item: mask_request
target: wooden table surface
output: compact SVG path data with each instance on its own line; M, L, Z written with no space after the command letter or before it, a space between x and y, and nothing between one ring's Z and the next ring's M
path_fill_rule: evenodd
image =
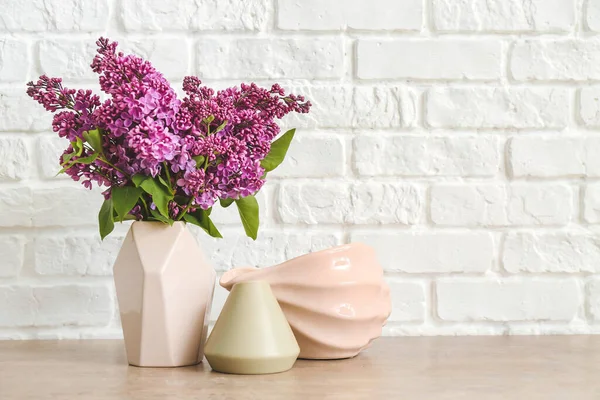
M0 341L0 400L55 399L61 400L134 399L165 399L172 400L199 399L285 399L528 399L600 399L600 336L555 336L533 337L433 337L381 338L372 347L353 359L333 361L317 361L299 360L291 371L279 374L256 376L236 376L212 372L206 362L194 367L174 368L173 369L127 367L122 342L113 340L73 341Z

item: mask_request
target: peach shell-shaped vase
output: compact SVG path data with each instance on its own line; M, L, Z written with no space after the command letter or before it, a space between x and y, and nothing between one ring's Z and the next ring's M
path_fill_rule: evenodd
M354 357L382 334L382 328L391 312L391 302L389 288L383 278L383 271L377 260L374 249L362 243L352 243L304 255L275 266L264 268L241 268L230 270L223 275L220 281L221 286L229 290L237 283L258 280L267 281L271 287L293 331L301 350L298 358L311 359L336 359Z

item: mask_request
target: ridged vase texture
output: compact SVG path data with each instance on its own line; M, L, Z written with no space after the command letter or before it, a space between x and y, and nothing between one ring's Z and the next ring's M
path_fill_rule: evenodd
M237 283L258 280L262 280L268 282L284 313L293 331L300 348L300 358L311 359L336 359L353 357L369 346L372 341L381 336L382 328L391 312L391 301L389 288L383 277L383 270L378 262L374 249L362 243L352 243L304 255L275 266L263 268L239 268L226 272L220 280L220 285L229 290Z

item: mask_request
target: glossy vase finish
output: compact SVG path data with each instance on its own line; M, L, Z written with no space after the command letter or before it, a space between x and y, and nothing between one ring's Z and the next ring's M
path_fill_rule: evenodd
M231 270L224 274L220 281L221 286L229 290L237 283L255 280L263 280L269 283L293 331L301 349L300 358L313 359L333 359L346 358L355 356L381 334L382 328L391 312L391 302L389 288L383 278L383 271L377 260L375 252L371 247L360 243L353 243L301 256L272 267L258 269L254 268L242 268Z
M147 367L172 367L198 364L203 359L203 346L208 329L209 315L216 276L214 269L209 265L194 238L189 232L183 222L176 222L172 227L158 222L133 222L114 265L114 276L128 361L131 365Z
M213 369L220 372L238 374L265 374L282 372L290 369L298 357L300 349L292 331L268 283L264 281L249 281L235 284L228 298L206 344L206 358Z

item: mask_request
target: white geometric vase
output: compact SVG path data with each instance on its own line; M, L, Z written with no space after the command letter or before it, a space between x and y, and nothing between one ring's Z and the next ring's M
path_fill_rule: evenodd
M132 225L124 241L114 266L114 276L128 361L131 365L147 367L170 367L194 365L202 361L216 276L214 269L209 265L195 240L183 222L175 222L172 227L159 222L136 221Z

